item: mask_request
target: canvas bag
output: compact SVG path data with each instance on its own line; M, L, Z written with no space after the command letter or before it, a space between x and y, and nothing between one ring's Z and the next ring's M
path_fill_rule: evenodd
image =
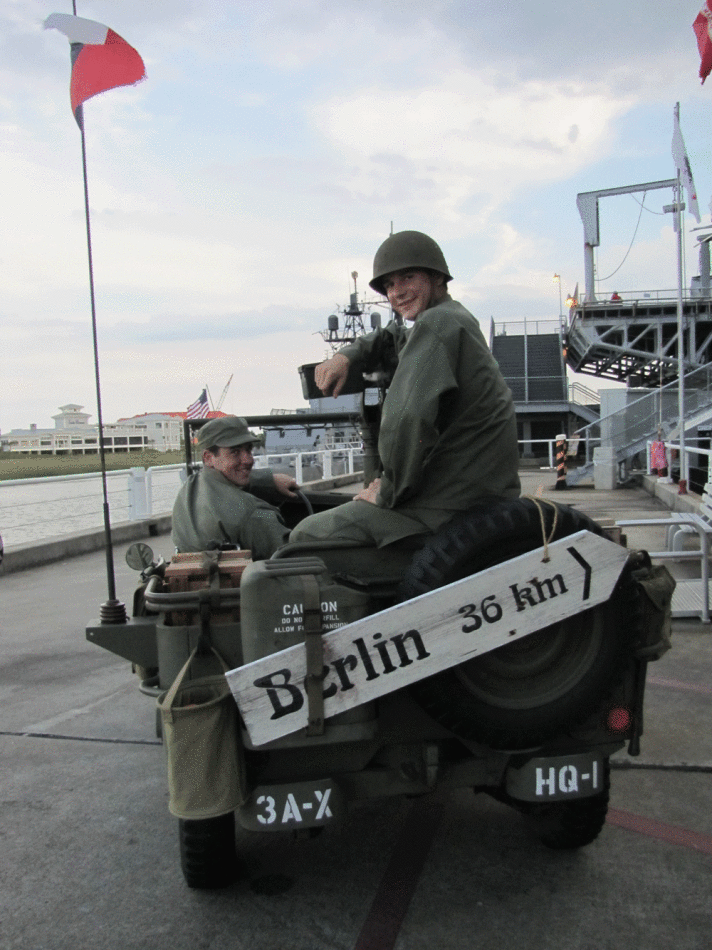
M671 648L671 612L672 596L677 583L664 565L653 565L648 552L640 551L632 555L632 576L641 592L640 603L642 614L642 638L637 647L636 654L638 658L646 661L658 659Z
M168 691L158 698L167 762L170 813L179 818L193 820L217 817L235 810L247 800L247 787L238 710L224 675L217 674L183 682L197 651L196 646ZM217 652L211 648L224 670L229 669Z

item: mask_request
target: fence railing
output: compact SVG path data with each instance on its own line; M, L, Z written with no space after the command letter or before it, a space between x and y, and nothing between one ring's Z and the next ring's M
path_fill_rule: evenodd
M568 384L569 396L569 401L581 405L591 405L600 406L600 393L587 387L578 382L572 382Z
M628 291L622 290L618 291L619 300L613 299L613 293L598 287L596 291L596 302L582 302L581 309L594 311L596 307L600 308L614 306L618 304L626 305L637 304L645 306L652 302L677 304L678 289L657 289ZM684 301L696 300L710 295L702 293L701 287L683 287L682 297Z
M687 486L691 484L690 471L692 467L699 468L706 468L707 472L706 477L707 482L712 481L712 449L705 448L694 444L694 440L689 442L686 440L683 466L683 470L678 473L680 478L685 480ZM680 447L679 441L663 441L666 457L666 467L668 481L672 481L671 473L674 467L674 452L679 459ZM652 475L652 447L655 441L651 439L647 444L647 473ZM693 466L692 461L694 456L701 457L707 461L704 465Z
M363 462L363 448L359 445L344 445L336 448L289 454L255 455L255 468L270 468L286 466L294 470L295 480L299 483L319 479L327 479L340 475L354 474L363 469L358 467Z
M658 432L663 440L679 422L679 387L677 381L636 398L620 409L578 430L577 434L586 442L586 460L591 462L593 443L614 446L622 461L627 449L638 451L637 446L642 446ZM683 419L689 424L691 419L712 411L712 364L708 364L687 374L684 379Z
M103 493L100 473L84 473L73 475L36 477L0 481L0 532L6 547L24 543L37 542L61 535L100 528L103 524ZM184 463L146 468L138 467L107 472L107 492L112 522L141 520L170 512L187 471ZM363 452L359 447L345 445L333 449L300 453L255 456L255 468L270 467L292 473L299 484L344 474L357 476Z

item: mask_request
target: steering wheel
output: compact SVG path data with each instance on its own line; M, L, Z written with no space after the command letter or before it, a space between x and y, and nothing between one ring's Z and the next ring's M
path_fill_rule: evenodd
M295 493L300 501L304 504L307 509L309 515L313 515L313 508L309 500L304 493L300 490L296 488Z

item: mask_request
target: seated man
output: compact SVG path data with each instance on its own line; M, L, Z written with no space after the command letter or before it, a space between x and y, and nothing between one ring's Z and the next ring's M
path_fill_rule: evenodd
M268 502L295 497L296 481L290 475L274 474L268 469L252 472L254 462L252 447L255 437L248 429L244 419L232 415L212 420L199 429L198 446L202 451L203 469L189 477L178 493L173 510L172 537L178 552L206 550L211 542L236 544L238 548L251 550L253 560L265 559L288 540L289 530L276 507Z
M447 293L447 282L452 279L440 247L429 236L413 230L392 234L376 252L371 287L388 298L393 310L413 326L407 330L396 322L359 338L316 368L315 381L323 393L338 396L346 380L351 362L365 372L396 367L383 407L378 447L383 473L349 503L305 519L291 532L291 541L318 540L335 537L382 547L393 544L412 546L416 537L431 534L485 495L512 499L519 496L517 428L512 396L474 317Z

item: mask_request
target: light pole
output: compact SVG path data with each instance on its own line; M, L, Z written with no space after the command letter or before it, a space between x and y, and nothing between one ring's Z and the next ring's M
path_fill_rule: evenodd
M553 282L558 284L559 298L559 331L563 338L564 321L561 282L560 274L554 274L553 278Z

